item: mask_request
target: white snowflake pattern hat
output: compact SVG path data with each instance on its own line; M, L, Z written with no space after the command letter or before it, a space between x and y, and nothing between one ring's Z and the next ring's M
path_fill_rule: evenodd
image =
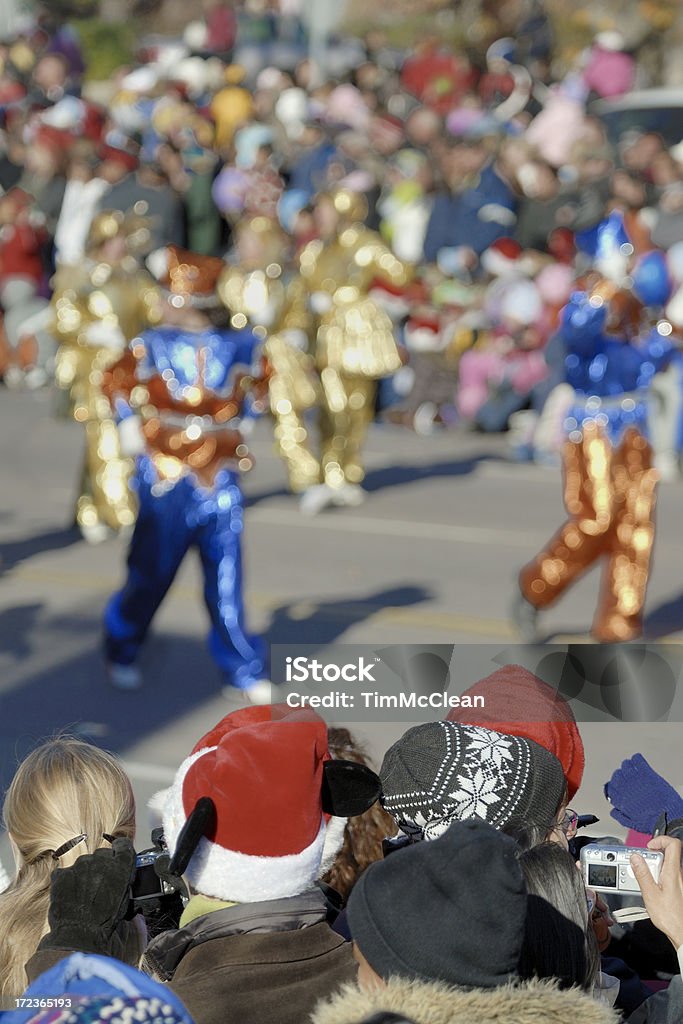
M482 727L443 721L423 724L410 729L386 752L380 772L383 790L382 805L395 819L402 831L416 838L434 839L446 831L452 822L476 817L500 829L510 825L552 828L566 785L561 764L555 756L534 741L502 734Z

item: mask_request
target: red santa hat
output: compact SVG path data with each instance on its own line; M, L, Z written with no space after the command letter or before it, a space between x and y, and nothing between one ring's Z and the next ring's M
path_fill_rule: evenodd
M294 712L284 705L263 707L249 707L229 714L201 739L179 769L163 805L164 834L171 854L176 853L181 832L201 800L209 797L215 806L215 819L192 853L185 874L195 890L204 895L232 902L256 902L298 895L311 886L321 873L331 813L362 813L380 796L378 776L361 766L352 767L352 762L331 761L325 722L313 712ZM343 826L337 830L337 849L341 844Z
M585 761L583 744L571 707L557 691L522 666L511 664L503 667L476 683L466 691L466 696L482 696L485 701L485 709L460 709L449 712L447 719L465 724L481 726L505 734L533 740L554 754L561 763L568 787L568 799L572 800L581 783Z
M375 278L371 283L368 294L371 299L393 319L400 319L407 314L409 307L409 300L405 287L393 283L385 279Z
M529 272L527 262L523 257L523 251L518 242L511 238L504 237L497 240L483 252L480 258L480 263L485 272L495 277L503 277L517 275L523 275Z
M404 338L406 347L411 351L418 352L431 352L438 351L444 347L444 339L442 335L439 315L434 310L410 316L405 325Z

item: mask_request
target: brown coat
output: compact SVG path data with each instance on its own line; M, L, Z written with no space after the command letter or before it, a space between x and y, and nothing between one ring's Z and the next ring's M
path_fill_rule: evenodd
M349 944L331 930L322 913L306 905L304 896L268 903L237 906L214 912L196 919L178 932L165 933L150 943L143 961L144 969L169 985L187 1007L196 1024L302 1024L308 1019L316 1003L356 976L356 967ZM311 902L318 902L321 895L318 891Z

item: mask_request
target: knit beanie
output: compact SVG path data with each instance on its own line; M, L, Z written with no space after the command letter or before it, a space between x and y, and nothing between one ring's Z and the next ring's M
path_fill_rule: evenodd
M386 753L380 771L383 793L381 802L404 832L428 840L438 838L454 821L477 817L500 829L512 824L551 828L565 789L565 780L560 763L555 756L535 742L520 737L508 736L480 727L446 721L421 724L408 730Z
M193 1024L192 1018L178 997L167 986L156 981L134 968L112 958L96 955L74 953L53 966L38 977L24 992L26 1007L2 1014L3 1024L53 1024L58 1020L67 1020L73 1024L98 1024L105 1021L110 1024ZM67 1009L50 1006L57 998L63 998Z
M485 708L462 708L450 710L447 720L486 727L508 735L523 737L534 741L555 755L562 765L568 789L568 800L572 800L581 783L585 763L583 744L571 707L559 693L531 672L519 665L511 664L503 667L476 683L466 691L465 696L480 696L484 698Z
M440 838L431 843L416 843L370 866L353 887L348 906L348 919L352 937L370 966L384 980L393 976L474 988L495 988L514 979L522 945L526 907L526 891L514 841L478 819L454 823Z

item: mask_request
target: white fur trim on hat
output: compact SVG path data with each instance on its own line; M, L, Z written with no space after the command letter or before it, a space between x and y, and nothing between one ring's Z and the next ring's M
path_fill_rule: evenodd
M345 833L348 818L335 816L330 818L327 823L324 841L324 846L319 873L320 877L324 876L331 868L336 858L344 843Z
M520 271L521 257L511 258L502 253L494 247L490 247L482 253L480 260L480 264L483 270L492 276L499 277L505 277L518 275Z
M240 903L250 903L295 896L308 889L319 876L325 842L326 826L322 817L321 825L317 835L311 844L298 853L279 857L255 856L223 848L205 838L201 839L185 873L186 878L195 891L210 897ZM218 748L208 747L193 754L180 766L173 784L168 790L163 813L164 834L171 856L174 854L179 834L186 820L182 797L183 785L188 769L201 757Z
M253 856L225 849L202 837L185 875L193 888L204 895L232 902L247 903L278 899L297 895L309 888L319 876L326 831L324 818L318 833L312 844L297 854L275 857Z

